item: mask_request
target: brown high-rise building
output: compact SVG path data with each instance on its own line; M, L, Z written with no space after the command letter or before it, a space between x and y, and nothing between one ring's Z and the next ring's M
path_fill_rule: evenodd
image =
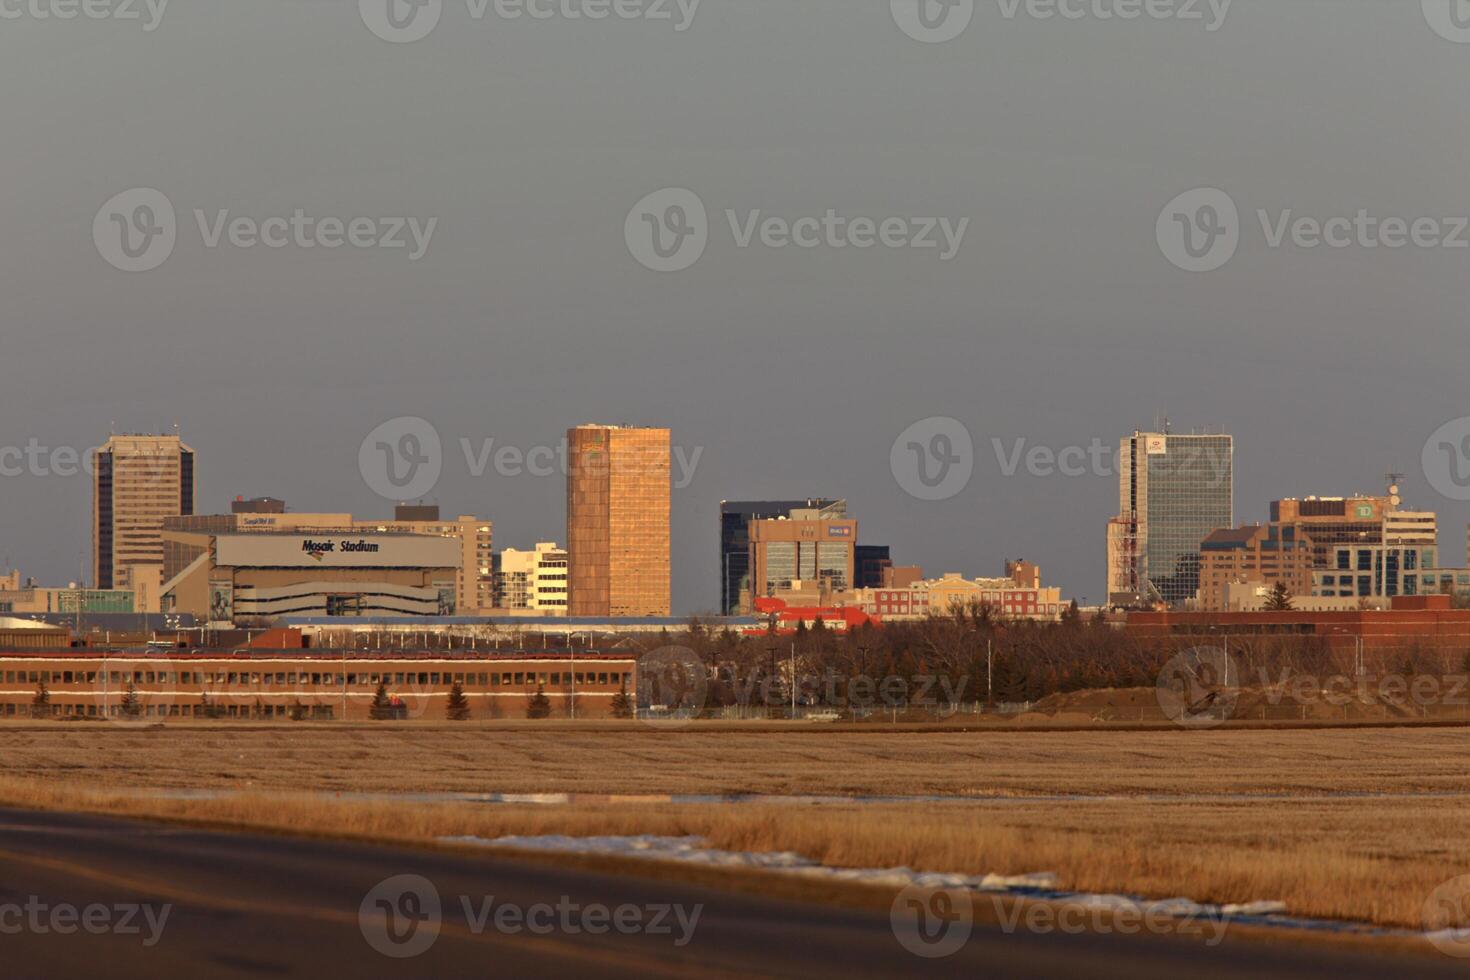
M194 514L194 452L176 436L114 435L97 451L94 481L93 534L93 576L96 589L114 589L132 581L132 568L153 565L161 575L164 562L163 519Z
M569 615L601 617L668 616L671 610L670 547L671 462L669 429L595 425L584 425L568 430L567 541L569 560Z

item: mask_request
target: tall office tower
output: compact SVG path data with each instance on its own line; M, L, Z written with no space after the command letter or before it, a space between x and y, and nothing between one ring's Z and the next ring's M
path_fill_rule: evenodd
M112 589L131 577L131 566L156 566L160 573L164 562L163 523L165 518L194 514L195 453L176 436L114 435L97 451L94 480L93 531L93 576L96 589Z
M569 615L606 617L669 616L671 607L670 554L671 458L670 429L585 424L568 430L567 521L567 547L569 559Z
M749 589L749 538L748 527L751 521L785 518L796 510L817 510L823 519L841 519L847 516L846 500L831 498L809 498L804 500L766 501L722 501L720 517L720 578L721 586L720 609L723 615L735 615L742 607L742 592Z
M1138 432L1121 440L1119 457L1120 489L1120 514L1108 526L1108 593L1112 603L1162 602L1174 605L1193 598L1198 590L1201 543L1213 530L1233 526L1233 437L1222 434L1179 435Z

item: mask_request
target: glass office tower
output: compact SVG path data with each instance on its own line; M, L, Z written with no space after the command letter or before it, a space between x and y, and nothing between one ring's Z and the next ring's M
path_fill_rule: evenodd
M1218 528L1233 527L1233 437L1221 434L1188 435L1138 432L1122 440L1120 448L1120 516L1112 523L1126 527L1127 533L1109 533L1109 548L1125 552L1109 556L1109 570L1125 569L1143 601L1178 605L1194 597L1199 587L1200 546L1204 538Z

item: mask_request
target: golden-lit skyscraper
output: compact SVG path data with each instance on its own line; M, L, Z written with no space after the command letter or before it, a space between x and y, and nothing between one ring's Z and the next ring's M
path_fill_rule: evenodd
M114 435L96 453L94 483L93 530L94 581L96 589L117 589L131 580L133 567L143 566L156 567L160 573L164 564L163 519L194 514L194 452L176 435Z
M583 425L568 430L567 531L569 562L569 616L669 616L671 609L670 549L671 437L670 429L599 425Z

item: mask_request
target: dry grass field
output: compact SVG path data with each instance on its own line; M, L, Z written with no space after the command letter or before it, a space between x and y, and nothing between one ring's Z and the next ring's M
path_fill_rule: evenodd
M421 841L450 834L697 834L726 849L794 850L830 865L1011 873L1055 871L1064 887L1216 901L1282 900L1291 913L1418 928L1425 900L1437 885L1470 869L1470 730L949 733L655 730L606 726L535 731L458 726L367 729L293 726L147 729L46 727L0 728L0 801L34 806L115 811L285 830ZM970 801L905 804L521 806L470 804L386 805L333 798L332 790L509 792L846 794L966 796ZM128 791L151 787L237 788L246 794L211 800L142 798Z

